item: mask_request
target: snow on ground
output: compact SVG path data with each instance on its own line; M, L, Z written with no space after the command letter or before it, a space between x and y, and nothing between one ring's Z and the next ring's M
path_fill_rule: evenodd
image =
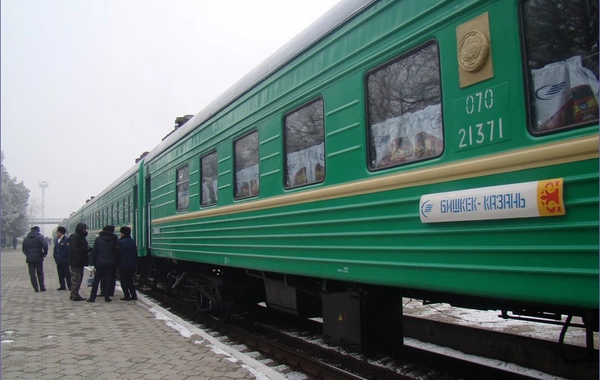
M285 379L284 375L269 367L242 353L237 350L222 343L216 338L204 331L201 327L184 320L165 309L157 305L155 305L144 297L140 295L139 299L147 305L150 312L158 319L162 321L169 327L177 331L185 338L198 337L199 339L193 340L195 344L203 345L207 347L216 354L225 356L227 360L234 362L241 361L240 365L250 373L258 380L264 380Z
M404 315L429 319L466 326L516 334L524 336L557 342L562 326L550 324L511 319L499 318L500 312L496 310L481 311L454 307L448 304L434 304L424 305L420 300L404 298L403 302L404 306ZM538 379L547 380L559 380L565 379L539 371L522 367L514 364L463 353L459 351L410 338L404 337L404 345L423 349L493 367L501 367L508 371ZM565 343L574 345L585 346L585 330L581 328L570 327L565 338ZM341 350L337 347L328 345L320 338L306 338L298 334L296 337L332 350ZM572 323L582 324L581 318L573 318ZM594 332L595 342L595 347L598 348L598 334ZM315 318L315 320L322 322L322 318Z
M416 340L411 338L405 338L404 343L405 345L453 357L491 367L500 368L506 371L526 376L537 379L546 380L567 380L564 378L552 375L533 369L529 369L515 364L463 353L459 351Z
M499 318L499 311L483 311L453 307L448 304L437 304L423 305L420 300L412 299L404 299L404 315L424 318L466 326L482 328L502 332L506 332L553 341L557 341L562 326L517 320ZM543 380L563 380L563 378L547 374L536 370L524 368L518 365L466 354L455 350L410 338L405 338L404 343L409 346L428 350L494 367L503 367L505 370ZM232 360L236 360L239 356L231 354L244 348L236 346L226 348L218 339L198 330L201 329L183 322L162 308L155 306L149 309L157 318L162 320L170 327L180 332L182 336L189 337L195 334L202 336L203 340L196 343L201 344L206 344L205 340L209 340L215 351L225 355L232 355ZM256 365L242 365L259 380L264 380L275 377L271 371L280 372L287 372L290 368L268 368L269 375L264 373L266 367L260 367L263 371L255 369ZM585 346L585 330L580 328L570 328L565 338L567 344ZM340 348L326 344L321 337L307 337L287 331L288 334L332 350L342 351ZM306 380L306 375L296 372L289 372L284 375L288 380ZM252 353L241 354L249 360L256 356ZM598 336L595 332L595 347L598 348ZM574 318L572 323L581 323L580 318ZM379 365L389 368L387 364L373 363ZM269 363L260 363L265 366Z
M552 341L557 342L562 328L562 326L550 324L510 319L503 319L497 316L501 313L496 310L483 311L453 307L448 304L437 304L423 305L420 300L404 298L404 315L423 318L465 326L485 329ZM570 327L567 331L565 338L565 344L577 345L585 347L586 343L585 329L582 328ZM595 348L598 348L598 334L594 333L594 342ZM581 318L574 318L571 323L582 324ZM563 315L563 321L567 318Z

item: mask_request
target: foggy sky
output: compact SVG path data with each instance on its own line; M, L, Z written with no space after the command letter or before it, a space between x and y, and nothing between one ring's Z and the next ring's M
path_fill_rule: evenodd
M98 194L134 164L135 159L143 152L152 150L173 128L176 116L196 114L238 80L338 2L340 0L175 0L99 0L83 1L61 0L2 0L1 5L1 146L5 156L4 165L11 176L31 190L30 201L35 219L41 216L42 192L39 183L46 180L44 216L48 218L64 218L81 207L89 197ZM55 226L45 225L42 230L47 236Z

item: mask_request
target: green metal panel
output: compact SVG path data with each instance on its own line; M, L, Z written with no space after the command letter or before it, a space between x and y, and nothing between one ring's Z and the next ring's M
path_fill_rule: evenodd
M466 188L503 184L545 177L549 174L565 176L566 217L499 220L424 225L419 222L418 206L420 194L445 190L447 186L440 184L305 204L262 211L160 225L160 233L154 235L154 250L160 256L225 265L334 279L519 300L598 308L598 174L592 175L598 161L589 161L585 164L568 164L542 170L531 170L457 182L456 187Z

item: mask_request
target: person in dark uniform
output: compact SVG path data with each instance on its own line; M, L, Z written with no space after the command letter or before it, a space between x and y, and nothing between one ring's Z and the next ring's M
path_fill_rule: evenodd
M86 237L88 235L86 223L78 223L74 233L69 236L69 262L71 277L71 293L70 298L74 301L83 301L86 299L80 296L79 291L82 282L84 267L88 265L88 254L90 250Z
M133 278L137 265L137 260L138 256L136 243L131 237L131 229L126 226L120 227L120 233L121 237L118 244L117 257L117 265L119 270L121 285L124 296L125 297L120 299L126 301L133 300L137 300L137 296Z
M90 257L90 264L95 267L96 272L89 299L86 302L95 302L99 283L103 280L104 288L100 291L104 294L105 302L112 302L110 297L112 285L114 293L114 280L113 278L116 267L116 259L118 239L114 233L115 227L111 225L106 225L95 240Z
M53 255L57 266L58 281L60 286L57 290L62 290L71 289L71 278L69 266L69 248L68 239L65 235L67 230L63 227L59 226L56 233L57 237L54 246L54 251Z
M42 291L42 292L46 291L44 283L43 262L48 252L48 246L40 232L40 228L37 226L33 226L28 235L23 239L22 250L26 257L26 262L28 265L31 284L36 292Z

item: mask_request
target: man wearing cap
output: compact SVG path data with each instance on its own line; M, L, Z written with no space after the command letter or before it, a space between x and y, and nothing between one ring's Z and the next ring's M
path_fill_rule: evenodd
M78 223L73 234L70 235L69 240L69 260L71 279L71 293L70 298L74 301L83 301L86 299L80 296L79 291L82 282L84 267L88 265L88 254L90 250L86 237L88 235L86 223Z
M71 289L71 278L69 266L69 248L68 239L65 235L66 231L65 227L59 226L56 233L56 239L54 245L54 251L53 255L57 266L57 273L60 287L56 290L62 290Z
M137 265L138 256L136 242L131 237L131 229L126 226L120 227L120 233L121 237L119 241L117 253L117 265L120 272L120 277L121 285L124 296L125 297L120 299L126 301L133 300L137 300L137 295L133 279Z
M37 225L31 228L29 234L24 239L22 245L22 250L26 257L26 262L28 265L31 284L36 292L42 291L42 292L46 291L44 283L43 262L48 252L48 246L40 232L40 229Z

